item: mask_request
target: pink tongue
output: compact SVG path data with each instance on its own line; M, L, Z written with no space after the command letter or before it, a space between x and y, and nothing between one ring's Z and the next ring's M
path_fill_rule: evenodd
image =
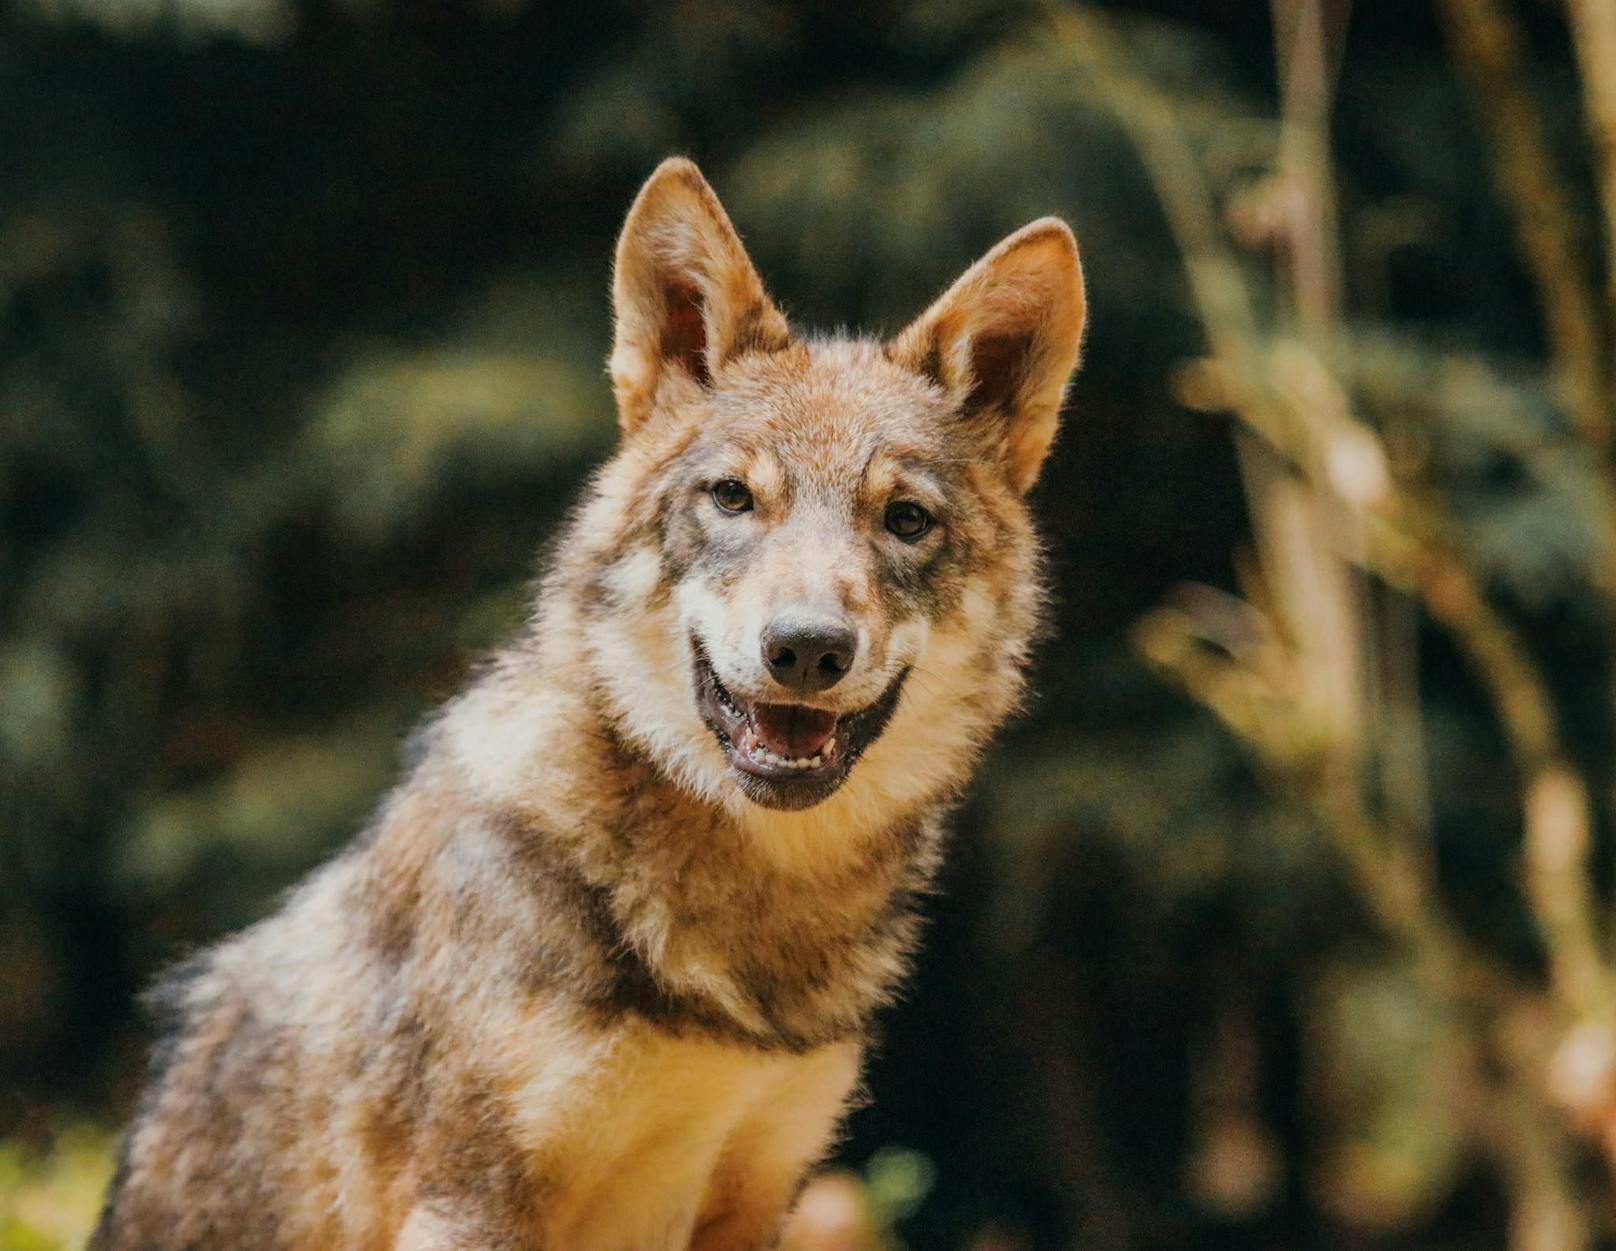
M833 713L798 705L776 704L757 704L753 710L753 726L761 742L775 754L789 758L813 757L830 740L836 730L837 718Z

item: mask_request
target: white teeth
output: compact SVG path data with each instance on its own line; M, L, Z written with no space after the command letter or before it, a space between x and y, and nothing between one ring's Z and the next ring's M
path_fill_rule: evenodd
M823 767L832 755L835 743L829 743L812 757L785 758L765 747L749 732L743 731L738 746L745 755L756 762L776 768L807 770Z

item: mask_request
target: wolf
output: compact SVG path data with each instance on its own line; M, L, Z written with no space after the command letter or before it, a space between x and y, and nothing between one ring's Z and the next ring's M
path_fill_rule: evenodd
M752 1251L772 1245L803 1178L824 1155L856 1090L873 1016L902 979L939 857L941 823L993 731L1018 704L1044 598L1039 542L1025 501L1053 440L1082 337L1086 301L1076 242L1060 219L1037 220L995 246L895 339L798 333L769 298L722 205L693 163L666 160L635 199L615 251L612 380L622 437L557 542L527 627L425 726L411 768L354 845L311 876L274 915L186 963L156 993L168 1021L107 1199L92 1251Z

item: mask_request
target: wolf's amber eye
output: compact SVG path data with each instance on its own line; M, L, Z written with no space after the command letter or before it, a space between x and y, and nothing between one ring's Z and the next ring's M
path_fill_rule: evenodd
M750 491L740 480L732 478L726 478L717 482L711 489L712 498L719 508L727 513L738 514L752 510L754 502Z
M885 514L885 524L888 531L906 542L915 542L930 529L933 523L932 515L918 504L911 501L898 501L889 505Z

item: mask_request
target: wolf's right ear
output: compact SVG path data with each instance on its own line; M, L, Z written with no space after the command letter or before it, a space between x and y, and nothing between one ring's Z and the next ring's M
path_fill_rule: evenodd
M632 431L651 413L658 389L666 382L707 387L721 364L749 349L778 350L789 343L788 324L770 300L721 203L694 163L683 158L668 158L653 172L632 205L617 245L613 287L615 332L610 368L622 429Z

